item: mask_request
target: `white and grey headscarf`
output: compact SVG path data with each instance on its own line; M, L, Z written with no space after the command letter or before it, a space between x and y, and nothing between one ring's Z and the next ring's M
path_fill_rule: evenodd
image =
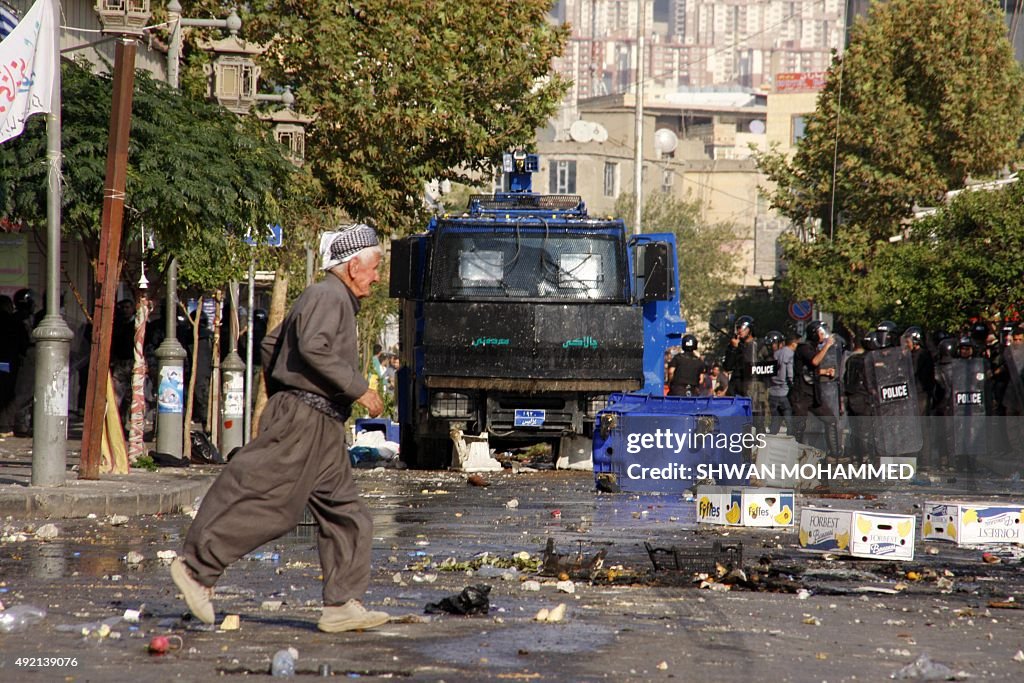
M349 260L361 250L379 245L379 241L375 230L366 224L357 223L346 226L338 231L325 232L321 237L319 248L323 270L328 270Z

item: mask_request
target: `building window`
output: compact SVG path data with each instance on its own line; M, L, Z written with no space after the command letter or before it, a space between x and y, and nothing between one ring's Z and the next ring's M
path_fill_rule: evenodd
M576 194L576 161L559 160L552 163L550 168L549 185L549 191L553 194Z
M619 193L619 167L618 163L612 162L605 162L604 167L604 180L603 184L604 190L604 196L608 197L617 198Z
M661 191L664 193L671 193L674 180L674 172L670 169L663 169L662 174Z
M805 117L802 115L793 115L791 119L791 127L792 133L791 144L794 146L798 144L801 139L805 136Z

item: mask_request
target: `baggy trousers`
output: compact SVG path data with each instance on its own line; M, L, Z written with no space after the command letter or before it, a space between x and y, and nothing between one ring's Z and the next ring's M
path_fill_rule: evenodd
M207 492L184 542L183 559L200 583L211 588L227 566L244 555L296 528L307 504L318 525L318 549L322 569L324 605L342 605L350 599L360 599L369 585L372 542L372 516L353 479L344 439L344 425L285 392L272 395L261 416L259 436L236 453Z

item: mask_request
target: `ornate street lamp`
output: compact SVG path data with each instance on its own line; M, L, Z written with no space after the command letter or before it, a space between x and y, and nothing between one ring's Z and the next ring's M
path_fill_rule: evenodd
M290 88L286 87L283 93L279 95L257 95L258 101L281 101L286 107L267 113L258 113L257 116L264 121L268 121L273 124L273 132L275 140L285 148L285 155L296 167L301 167L304 161L305 133L305 127L312 122L313 118L296 113L293 108L294 100Z
M149 20L151 13L149 0L97 0L95 9L99 16L103 33L140 37Z
M264 46L249 42L232 35L221 40L205 41L200 44L203 49L212 52L216 55L212 64L204 67L209 78L208 95L212 97L222 106L235 113L242 115L247 114L257 100L258 82L261 69L255 62L254 58L267 50Z

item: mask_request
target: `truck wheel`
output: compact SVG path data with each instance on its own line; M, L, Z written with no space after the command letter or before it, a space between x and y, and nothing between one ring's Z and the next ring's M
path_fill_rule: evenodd
M423 469L430 469L435 470L446 469L451 465L453 444L449 438L422 438L418 445L418 468Z
M401 435L400 458L409 469L445 469L451 465L452 442L448 439L426 437L416 438L411 435L407 437ZM412 426L407 430L412 432Z

